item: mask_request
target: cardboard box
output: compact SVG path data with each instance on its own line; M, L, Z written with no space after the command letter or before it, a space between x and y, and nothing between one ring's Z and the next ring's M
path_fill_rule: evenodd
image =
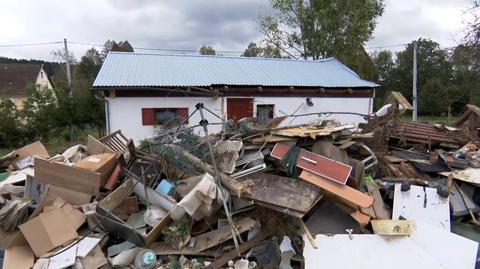
M58 208L41 214L25 223L20 225L20 229L36 256L39 257L51 250L77 238L78 235L74 226L70 221L65 211L61 208Z
M17 157L12 160L12 164L16 171L23 168L18 167L23 163L25 159L30 157L33 156L38 156L46 158L49 158L50 156L44 145L39 141L37 141L33 143L25 146L17 150L15 150L15 154Z
M88 194L94 195L98 194L101 187L103 186L110 175L106 173L95 172L85 169L73 166L68 166L61 163L51 162L38 158L35 158L35 178L44 183Z

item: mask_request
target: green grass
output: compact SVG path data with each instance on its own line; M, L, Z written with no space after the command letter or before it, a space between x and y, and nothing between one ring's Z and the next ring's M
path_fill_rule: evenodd
M445 116L425 116L422 115L418 116L418 121L423 123L438 124L445 124L450 125L454 123L458 118L458 116L453 116L449 118ZM412 115L410 114L405 114L401 116L401 120L406 121L411 121L412 119Z
M98 133L97 129L89 128L79 129L78 128L77 133L78 143L68 141L68 135L67 131L58 132L54 134L52 134L48 137L48 141L42 141L50 155L52 156L58 153L63 153L64 150L72 146L79 144L86 145L87 141L88 135L91 135L98 138ZM6 155L17 148L5 147L0 149L0 157Z

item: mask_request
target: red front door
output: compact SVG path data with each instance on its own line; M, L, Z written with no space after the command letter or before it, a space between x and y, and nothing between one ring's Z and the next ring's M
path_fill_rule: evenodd
M228 119L232 119L236 122L242 118L247 117L253 117L253 98L228 98L227 101L227 115Z

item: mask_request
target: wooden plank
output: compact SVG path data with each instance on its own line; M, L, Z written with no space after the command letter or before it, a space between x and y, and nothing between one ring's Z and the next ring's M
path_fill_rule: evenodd
M352 167L350 166L334 160L312 152L302 149L301 148L297 158L296 165L300 168L306 170L341 184L346 184L347 181L352 170ZM270 155L275 158L282 160L284 157L294 144L292 143L277 143L272 151Z
M386 235L411 235L413 232L413 225L414 225L413 221L409 220L372 220L371 222L373 230L375 234Z
M114 153L114 151L109 147L105 145L95 138L93 136L89 135L88 137L87 144L87 151L88 155L92 155L104 153Z
M254 138L250 141L253 143L258 144L262 144L268 142L268 143L285 142L291 142L292 140L294 143L297 139L290 137L281 136L277 135L268 135L266 136L265 136Z
M232 238L231 226L225 225L216 230L201 234L191 239L195 242L194 248L188 246L180 250L171 248L168 244L164 242L160 242L152 245L151 249L155 251L159 255L195 255L198 253L218 245ZM247 217L235 222L234 222L237 229L240 234L259 226L259 222Z
M463 170L455 170L452 172L440 172L439 174L447 177L451 173L453 174L453 178L459 180L470 183L478 185L480 185L480 168L474 168L470 167Z
M311 245L314 249L317 249L318 247L315 241L315 239L309 230L307 226L302 219L298 219L298 221L299 225L305 236L306 236L309 241Z
M373 197L359 191L348 186L339 184L330 180L324 178L305 170L299 176L301 179L319 187L320 188L336 197L345 202L356 207L370 207L374 201Z
M133 179L129 178L117 188L106 197L102 200L100 201L99 205L108 210L112 210L119 206L123 201L133 193L134 189L133 183Z
M237 252L237 249L233 249L230 251L221 256L215 260L209 265L204 268L207 269L218 269L222 267L224 265L228 263L228 261L233 260L239 256L239 254L241 255L259 243L267 239L271 235L267 232L263 232L262 230L262 232L250 240L244 243L240 244Z
M399 168L402 173L407 177L412 178L422 178L422 177L413 165L410 164L405 162L401 162Z
M35 178L41 182L85 193L94 195L98 194L100 187L104 185L106 178L104 180L101 174L84 169L75 167L67 166L63 164L51 162L39 158L35 158Z
M154 227L153 227L151 231L146 235L145 240L145 244L147 247L153 244L159 237L164 228L171 222L171 217L170 212Z
M354 219L359 223L361 227L365 227L370 221L370 216L361 212L362 211L358 210L356 211L351 213L350 216Z
M303 182L289 178L265 173L258 173L247 177L244 181L248 180L252 182L250 193L245 194L245 198L246 198L276 206L291 209L300 212L307 213L314 205L317 201L319 190L315 187Z
M379 188L376 184L367 182L366 184L369 194L374 197L374 202L372 206L372 208L375 214L375 218L378 219L391 219L391 210L387 209L387 208L384 202L380 193Z

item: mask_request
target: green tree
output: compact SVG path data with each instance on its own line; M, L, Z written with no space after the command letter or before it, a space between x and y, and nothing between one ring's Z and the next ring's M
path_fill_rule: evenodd
M203 44L199 51L200 55L216 55L216 52L214 48L210 45Z
M79 62L74 75L73 87L74 97L75 124L84 127L92 127L94 126L98 129L99 135L103 134L104 128L104 103L94 96L100 93L94 92L90 89L100 69L102 62L101 54L96 49L92 48L81 57L81 61Z
M383 0L366 0L362 1L352 0L271 0L275 15L263 17L260 26L265 38L266 43L279 48L285 53L291 56L299 54L306 59L310 57L317 59L334 56L342 60L352 50L359 50L372 36L376 23L376 19L382 15L384 7Z
M263 47L259 45L255 42L250 42L248 46L245 50L244 53L240 56L245 57L254 57L275 58L282 58L281 53L279 48L268 44L267 45Z
M59 117L56 113L58 112L56 98L53 91L52 91L47 88L41 88L29 83L26 89L28 94L27 98L24 103L24 107L20 112L20 117L25 123L27 136L38 139L47 137L50 132L55 131L57 126L56 121Z
M374 81L381 85L379 90L376 91L375 96L375 108L378 109L383 105L383 99L386 94L391 91L398 91L397 85L392 82L392 73L395 67L396 67L392 52L387 50L383 50L381 51L372 53L371 58L374 65L375 70Z
M396 65L392 72L390 80L393 85L408 99L412 100L413 59L413 42L417 42L417 73L418 71L417 87L420 95L421 92L432 88L431 86L424 89L425 85L431 80L435 79L441 82L443 85L448 87L452 83L453 73L453 68L448 55L447 51L440 48L439 44L431 40L421 38L416 41L409 43L404 50L397 53ZM429 102L431 100L419 98L419 103L424 102ZM421 108L419 113L422 113Z
M451 96L454 97L452 104L452 110L456 113L460 113L465 110L465 105L469 103L473 104L480 105L480 46L472 43L467 43L457 46L454 50L451 57L452 65L453 63L454 73L453 84L451 88Z
M0 147L15 147L21 144L21 138L23 137L21 134L21 127L19 123L18 115L18 111L16 105L9 99L5 97L1 97L0 100Z
M79 74L80 75L84 78L93 83L94 80L102 64L102 58L100 52L99 52L94 48L88 49L84 56L82 56L80 61L77 67Z
M113 51L130 52L134 52L134 50L130 43L127 41L121 41L118 43L114 40L107 40L104 44L104 46L100 54L102 61L107 57L108 52Z
M432 78L425 83L422 88L419 95L419 111L423 114L434 115L438 115L442 113L447 114L449 108L450 102L449 98L448 89L442 81L438 78Z

